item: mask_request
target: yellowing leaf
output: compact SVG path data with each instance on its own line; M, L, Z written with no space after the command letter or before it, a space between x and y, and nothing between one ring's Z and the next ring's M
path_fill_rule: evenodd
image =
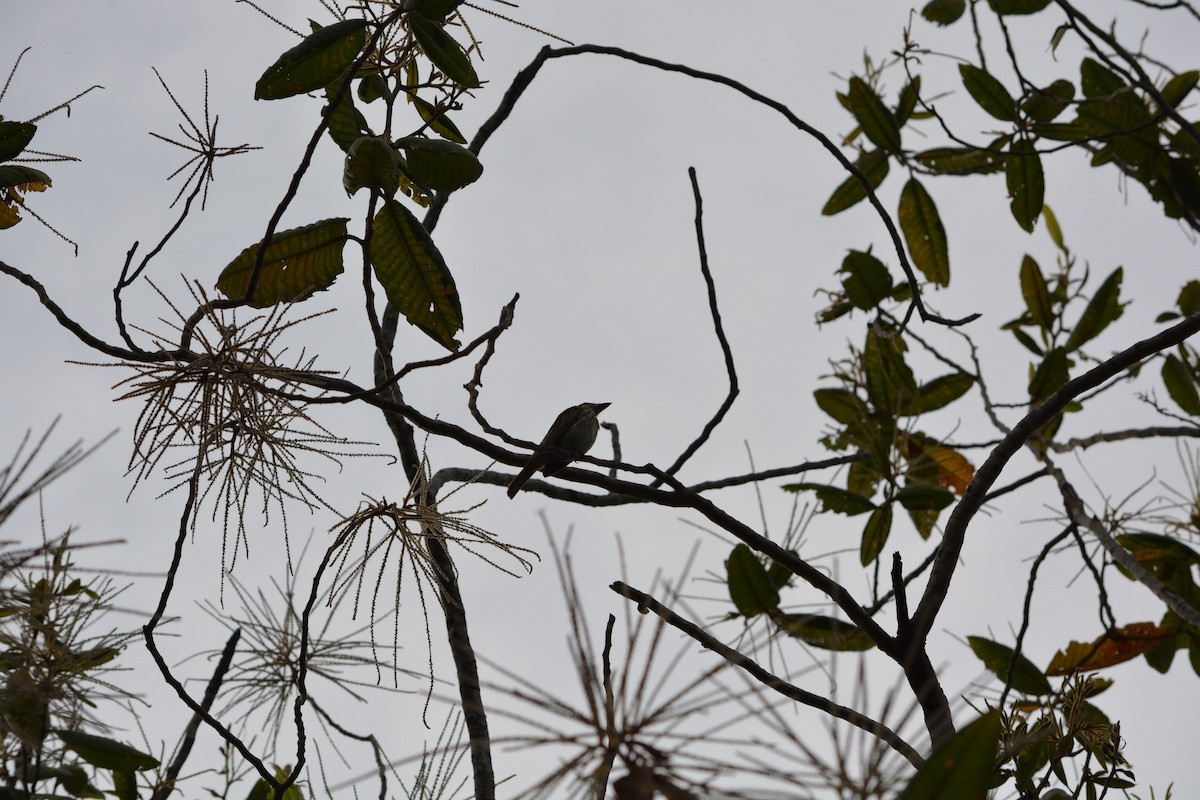
M1154 648L1165 638L1176 635L1178 628L1163 628L1150 621L1126 625L1116 629L1111 635L1106 634L1089 643L1071 641L1065 649L1057 651L1044 673L1049 676L1064 676L1076 671L1094 671L1131 660Z

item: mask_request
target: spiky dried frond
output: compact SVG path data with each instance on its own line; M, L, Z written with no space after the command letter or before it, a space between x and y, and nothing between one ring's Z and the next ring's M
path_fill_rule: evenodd
M710 792L716 779L729 777L734 766L727 755L757 745L735 731L753 714L745 709L748 697L758 693L761 687L733 685L726 679L730 666L721 659L691 676L681 675L684 656L694 652L695 643L683 639L673 652L665 653L670 629L661 619L632 614L627 606L624 641L614 641L615 618L610 616L600 651L592 643L593 629L584 615L568 544L561 552L550 539L572 628L568 646L582 695L582 703L554 695L539 676L524 675L488 661L505 678L503 683L487 683L487 688L519 703L524 708L492 707L491 717L503 717L530 731L492 739L498 746L523 751L537 747L542 763L556 765L520 793L523 798L597 798L606 796L607 786L620 787L626 796L650 796L655 790L669 797L696 797ZM663 589L677 601L690 568L690 557L677 583Z
M423 454L421 466L401 504L368 497L358 510L334 526L337 536L327 556L327 562L336 568L328 593L328 603L352 594L355 617L367 591L372 619L377 616L377 607L389 575L394 575L394 586L382 600L398 607L405 573L411 569L416 583L416 592L425 620L427 639L429 634L426 594L429 590L441 603L445 600L439 591L441 567L429 548L434 541L448 551L452 545L514 577L531 571L536 552L504 542L492 533L468 521L468 515L479 506L445 512L431 497L429 490L430 470L427 456ZM398 618L393 631L393 662L396 657L399 644ZM375 577L369 586L367 575L373 572ZM502 564L501 557L511 561Z
M237 657L225 678L221 717L239 719L238 730L265 730L273 748L294 699L301 666L304 596L297 596L294 572L283 587L273 581L278 599L273 599L261 589L253 591L233 577L229 581L242 608L241 614L230 616L208 600L201 605L211 617L229 629L241 631ZM365 702L366 698L359 689L379 688L377 681L367 682L359 673L362 668L379 668L373 642L362 637L368 626L349 631L332 631L332 613L320 627L309 631L305 664L307 692L312 695L333 688L357 702ZM386 668L418 678L424 676L388 663ZM376 623L395 613L392 609L370 623Z
M281 305L241 322L234 312L215 311L197 286L192 297L207 310L204 320L193 328L193 350L167 362L133 361L112 365L132 369L135 373L116 385L126 390L118 399L138 399L145 403L134 428L134 448L129 465L135 487L159 469L170 484L163 495L197 482L198 506L211 499L213 521L220 516L226 537L222 565L232 569L240 548L248 553L246 522L253 498L260 500L265 525L274 509L282 520L286 543L288 503L296 503L312 511L322 508L332 510L312 486L323 478L320 472L303 467L302 458L316 456L341 469L343 457L368 455L370 443L340 438L312 418L305 403L287 396L305 387L305 378L335 374L314 369L315 359L304 352L286 362L287 349L279 342L285 332L328 311L286 321L289 305ZM174 352L167 341L183 331L185 316L159 291L178 319L162 320L172 331L165 337L144 330L164 352ZM228 540L231 524L237 534L230 554Z

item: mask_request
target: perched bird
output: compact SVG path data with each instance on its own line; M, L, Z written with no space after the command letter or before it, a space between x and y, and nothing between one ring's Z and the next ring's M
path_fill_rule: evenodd
M610 403L583 403L561 412L520 472L508 485L508 497L513 498L539 468L545 476L555 475L571 463L576 458L586 453L594 443L599 430L598 414L610 405Z

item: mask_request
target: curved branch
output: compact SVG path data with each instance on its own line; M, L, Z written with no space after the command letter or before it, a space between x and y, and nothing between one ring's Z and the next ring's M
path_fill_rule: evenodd
M1040 427L1055 417L1072 400L1146 358L1183 341L1200 331L1200 313L1195 313L1177 324L1130 347L1066 383L1043 403L1028 413L1001 442L977 470L971 484L951 514L924 593L914 616L911 634L918 640L923 641L931 629L946 598L970 522L982 505L990 489L1010 459L1033 438Z
M681 631L734 666L739 667L765 686L789 698L843 720L881 739L906 758L913 766L918 768L924 764L924 760L917 751L895 732L880 722L822 696L802 689L769 672L751 658L724 644L694 624L682 618L647 594L618 581L610 585L609 589L636 603L641 614L652 611L667 623Z

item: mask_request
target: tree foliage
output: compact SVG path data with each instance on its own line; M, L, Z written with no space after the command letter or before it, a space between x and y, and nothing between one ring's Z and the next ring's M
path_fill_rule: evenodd
M445 620L465 744L452 716L406 792L425 797L457 791L447 774L468 769L475 798L496 797L493 744L564 745L571 757L526 781L532 795L693 798L715 789L744 797L762 789L834 791L848 754L830 768L793 728L789 708L798 703L861 732L874 756L853 790L861 797L983 797L994 787L1019 797L1096 796L1137 785L1118 724L1100 708L1115 665L1137 660L1164 673L1181 650L1200 677L1200 487L1194 462L1181 500L1132 512L1081 497L1074 458L1090 447L1131 439L1161 439L1183 448L1200 433L1200 281L1187 280L1148 336L1125 324L1132 291L1145 283L1145 265L1088 264L1071 246L1046 198L1058 177L1051 164L1074 157L1135 187L1188 234L1200 233L1200 122L1191 118L1200 71L1172 69L1065 0L928 3L886 62L868 60L837 95L849 130L839 143L784 104L731 77L597 44L544 48L503 93L497 109L468 141L453 119L464 105L492 95L465 3L423 0L356 7L303 33L252 83L255 100L312 104L312 134L276 209L263 209L258 240L229 244L228 265L186 275L195 285L187 305L166 299L174 315L159 332L123 301L207 195L215 161L253 148L218 146L215 122L182 126L190 153L180 220L139 263L133 245L113 287L116 344L65 314L36 277L41 265L0 262L13 291L25 286L64 328L129 376L118 385L140 407L130 468L135 483L161 475L179 509L178 538L157 605L138 634L189 720L168 759L112 734L96 704L112 700L106 674L132 637L88 635L88 625L109 603L110 584L77 578L69 536L4 556L3 796L165 797L176 791L201 726L222 738L224 796L303 797L322 792L310 769L316 732L369 746L383 797L391 775L388 731L363 732L318 686L357 692L343 665L401 668L378 655L377 640L402 598ZM552 62L598 54L728 89L779 114L844 169L819 213L878 219L881 237L845 243L846 257L828 266L816 327L852 341L812 391L830 458L687 484L680 472L720 425L738 394L737 356L726 334L706 249L700 171L691 171L700 269L729 384L724 402L673 464L623 462L616 426L609 426L608 457L593 455L527 488L580 507L647 504L682 510L719 533L729 548L718 573L725 624L700 625L682 597L687 565L667 564L679 582L647 591L616 580L611 588L641 613L621 654L611 618L597 656L567 555L554 548L570 616L572 656L587 702L581 709L544 692L533 675L511 675L488 696L467 630L489 611L464 604L457 565L467 553L513 575L531 570L536 554L473 522L475 509L452 510L453 484L501 488L537 445L509 434L481 411L485 372L503 337L519 323L514 296L488 330L470 332L461 297L478 290L443 253L434 229L447 202L486 174L485 146ZM205 609L232 631L203 695L184 683L159 646L187 538L221 527L232 560L247 548L245 518L260 511L286 520L290 508L327 515L330 534L309 584L290 579L272 600L229 577L245 617L215 605ZM930 642L983 507L1037 483L1054 486L1053 526L1010 591L1027 599L1015 636L959 631L1000 690L979 693L970 712L955 714ZM1020 236L1045 230L1054 250L1024 254L1005 274L1023 303L1001 327L1008 351L979 356L980 309L952 318L933 311L938 292L971 280L976 268L938 202L947 178L967 179L1007 200L1011 219L987 221ZM802 687L773 657L798 649L894 663L924 730L904 733L859 707ZM316 408L333 404L378 410L410 485L403 499L366 498L354 513L339 513L317 490L345 460L371 450L316 421ZM306 306L361 264L361 311L335 312L360 329L375 370L368 385L284 351L282 333L302 335ZM1043 663L1024 648L1040 566L1064 551L1095 579L1098 628L1061 630L1061 650ZM810 553L796 527L778 540L716 501L716 488L753 485L808 501L812 520L839 520L856 531L849 562ZM51 174L19 162L37 157L43 118L86 92L34 119L0 121L0 229L21 223L32 193L51 189ZM656 662L652 646L641 676L631 671L639 633L657 640L669 626L687 635L679 659L721 658L670 700L644 695ZM303 177L319 159L336 159L359 214L281 227ZM423 405L412 375L472 362L465 425L448 409ZM1084 55L1050 80L1031 81L1014 25L1025 16L1055 53L1069 37ZM512 734L490 697L500 694L585 733ZM79 459L70 454L13 496L29 460L0 474L0 520ZM369 608L366 639L335 637L315 621L321 605ZM1110 601L1110 582L1135 581L1161 605L1154 619L1139 618ZM1157 426L1110 419L1095 409L1117 394L1142 397ZM978 110L951 115L927 88L949 76ZM1020 385L996 385L994 365L1008 361L1028 365ZM494 464L455 466L437 447L446 441ZM415 333L445 354L401 364ZM272 721L266 742L246 733L247 714L265 710ZM1021 454L1035 464L1029 474L1000 486L1001 472ZM972 443L945 421L955 414L992 438ZM711 712L726 718L718 738L697 717ZM284 719L296 729L294 742L279 741ZM1099 431L1085 438L1065 435L1083 425ZM821 612L798 605L817 594ZM897 187L894 211L881 197ZM962 52L941 57L943 40Z

